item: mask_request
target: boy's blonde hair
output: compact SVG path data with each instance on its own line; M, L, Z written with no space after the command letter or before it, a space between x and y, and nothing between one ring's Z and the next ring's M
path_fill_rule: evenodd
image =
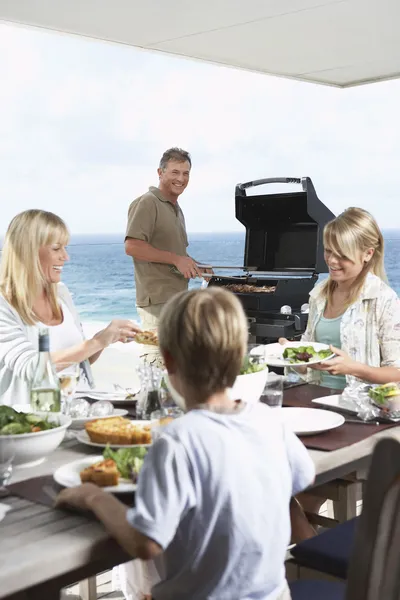
M168 352L175 361L179 375L183 382L197 390L197 395L206 398L227 388L232 387L242 365L247 348L248 335L247 322L241 303L232 293L217 287L211 287L207 289L181 293L173 297L167 304L161 313L158 331L161 352Z
M370 261L365 263L361 272L351 289L347 303L348 307L358 299L368 273L370 272L380 277L383 281L387 281L384 264L384 241L382 233L376 221L370 213L363 209L350 207L326 225L324 229L323 239L325 248L331 251L340 258L350 260L354 262L359 259L361 254L369 249L373 249L374 253ZM323 284L322 291L328 301L332 299L332 296L337 284L329 278Z
M40 210L33 209L22 212L13 218L7 230L2 250L0 268L0 291L4 297L18 313L23 321L29 325L34 325L38 320L33 311L33 304L41 290L45 288L55 317L61 319L61 311L58 300L57 291L57 284L47 282L42 271L39 258L39 249L43 246L54 244L67 245L69 238L69 233L66 225L62 219L53 213Z

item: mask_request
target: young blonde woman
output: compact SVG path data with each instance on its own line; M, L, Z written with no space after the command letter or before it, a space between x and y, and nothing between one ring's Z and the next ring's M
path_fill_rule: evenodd
M15 216L8 228L2 249L0 269L0 403L9 405L29 402L29 387L33 379L38 359L38 342L39 326L49 327L51 356L54 364L69 363L81 363L81 377L87 385L93 384L90 366L100 355L104 348L117 341L126 341L140 331L135 324L127 320L115 320L91 339L85 341L78 315L68 289L60 282L63 265L69 259L66 248L70 235L63 220L53 213L40 210L29 210Z
M310 295L310 309L307 329L301 340L329 343L337 357L313 367L308 373L308 381L339 390L357 381L380 384L400 381L400 303L398 295L388 286L384 266L384 242L382 234L374 218L366 211L360 208L350 208L326 225L324 232L324 245L325 259L329 269L329 278L314 288ZM299 507L293 506L293 537L298 541L315 534ZM304 494L300 500L304 508L311 512L318 511L323 502Z
M181 397L186 414L168 425L149 450L139 477L134 508L128 508L115 497L90 484L62 491L56 504L92 510L111 534L132 557L154 561L159 575L151 593L154 599L187 600L257 598L261 600L291 600L285 577L284 562L290 536L289 503L291 495L311 484L314 476L313 464L305 448L292 432L285 430L277 414L262 403L249 405L231 400L227 391L233 384L242 364L247 345L247 323L241 304L233 294L217 287L200 291L183 292L170 300L161 313L159 328L160 347L172 387Z

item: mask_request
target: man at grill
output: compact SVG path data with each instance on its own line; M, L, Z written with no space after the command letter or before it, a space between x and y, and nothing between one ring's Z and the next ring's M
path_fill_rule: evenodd
M163 153L158 169L159 187L150 187L148 191L133 201L129 208L125 244L125 253L133 258L135 273L137 307L144 331L157 329L158 318L165 303L174 295L188 289L188 280L200 275L198 263L187 255L188 242L184 216L177 200L188 186L192 162L188 152L179 148L170 148ZM147 351L144 359L155 364L160 363L156 348Z

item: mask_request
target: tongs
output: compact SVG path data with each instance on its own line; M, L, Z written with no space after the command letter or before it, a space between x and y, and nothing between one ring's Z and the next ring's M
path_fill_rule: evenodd
M241 270L246 273L257 270L257 267L243 266L217 265L213 265L198 263L198 267L200 271L200 275L195 278L201 278L202 282L201 287L203 288L207 287L208 283L207 279L210 279L215 273L209 273L201 272L201 269L208 269L214 271L214 269L218 269ZM171 271L176 274L181 274L176 267L172 266Z
M238 266L216 265L211 265L199 264L200 269L209 269L214 271L216 269L239 270L241 270L247 273L250 271L254 271L258 268L257 267L247 266ZM207 273L201 272L200 274L203 279L212 277L215 273Z
M212 265L199 263L199 266L205 269L213 269L211 270L218 269L238 270L249 271L256 271L258 267L249 266L245 266L241 265L241 266L219 265Z

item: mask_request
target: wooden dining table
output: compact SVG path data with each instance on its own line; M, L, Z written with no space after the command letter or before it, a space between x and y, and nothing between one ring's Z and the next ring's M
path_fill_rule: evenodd
M60 589L118 565L130 558L109 536L102 525L91 516L56 509L13 495L0 500L11 507L0 524L0 598L11 600L58 600ZM316 474L315 485L323 484L355 472L367 470L374 447L380 438L390 437L400 441L400 427L394 427L374 434L363 440L331 452L308 450L315 464ZM67 432L66 438L59 448L41 464L30 468L14 468L12 483L44 475L52 475L59 466L92 454L98 454L98 450L79 443L72 432ZM292 406L307 406L313 399L327 395L327 390L316 386L304 385L284 391L284 404Z

